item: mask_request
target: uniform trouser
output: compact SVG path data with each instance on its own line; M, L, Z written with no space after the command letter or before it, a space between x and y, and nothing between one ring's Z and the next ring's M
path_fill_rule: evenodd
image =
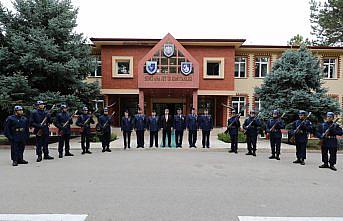
M230 134L231 142L231 150L236 152L238 149L238 134Z
M163 132L163 146L165 146L166 136L168 139L168 145L170 148L171 144L171 129L163 129L162 134Z
M129 147L130 147L131 132L132 131L123 131L124 143L124 148Z
M188 138L190 147L195 147L195 146L197 139L197 130L189 130L189 133Z
M110 145L111 133L110 133L106 132L108 133L103 133L101 137L102 144L102 148L104 149L109 148Z
M25 142L23 141L16 141L11 143L11 157L12 161L14 161L18 162L23 160L23 155L25 147Z
M70 149L70 142L69 144L70 138L70 134L64 134L61 136L59 136L58 143L59 141L58 146L58 151L61 155L63 152L63 148L65 145L65 153L69 153Z
M49 135L44 135L40 136L36 135L36 155L41 156L43 151L45 156L48 156L49 155L48 144Z
M336 164L337 154L337 139L335 138L333 139L328 140L330 141L324 141L324 142L321 148L322 154L322 162L325 164L335 165ZM330 155L330 157L328 157L328 151Z
M276 156L274 155L278 156L280 155L281 147L281 137L277 138L270 138L270 142L271 148L272 156Z
M83 151L89 150L90 146L90 135L88 134L81 134L81 147Z
M306 159L306 151L307 141L303 142L297 142L296 140L296 155L297 159Z
M185 131L181 130L175 130L175 142L177 147L181 147L182 146L183 136L183 132Z
M152 147L155 141L155 147L158 147L158 131L150 131L150 147Z
M257 148L257 133L256 135L254 134L250 135L247 135L246 138L247 144L247 148L249 153L253 153L251 152L255 153Z
M144 147L144 130L136 130L137 142L137 147Z
M202 146L204 147L206 146L208 149L210 145L209 136L210 138L210 131L208 131L202 130Z

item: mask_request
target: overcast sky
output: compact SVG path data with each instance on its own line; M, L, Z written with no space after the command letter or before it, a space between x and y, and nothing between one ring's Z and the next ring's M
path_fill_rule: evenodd
M88 37L116 37L139 38L163 38L165 34L170 33L176 38L240 38L247 39L246 44L254 44L285 45L292 36L299 34L311 38L310 34L311 30L309 19L310 12L309 7L309 0L168 0L72 0L75 6L79 7L78 26L77 31L82 32ZM0 0L9 7L11 0Z

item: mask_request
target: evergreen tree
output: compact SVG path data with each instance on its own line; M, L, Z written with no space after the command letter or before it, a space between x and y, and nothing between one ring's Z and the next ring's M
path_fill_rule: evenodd
M310 2L312 30L317 39L314 42L314 44L321 45L334 45L343 46L343 0L328 0L324 2L324 4L316 0L311 0Z
M287 43L287 45L292 46L302 46L300 45L310 46L311 44L311 43L308 38L304 39L304 37L299 34L296 35L290 39Z
M336 112L340 111L339 105L337 101L327 96L327 89L323 87L323 76L319 61L306 47L302 46L298 51L289 50L283 53L281 58L275 61L271 73L264 78L263 84L259 87L255 88L255 92L260 98L263 106L262 115L266 118L273 109L278 109L282 112L286 112L288 116L286 122L290 122L294 120L299 110L311 111L316 120L322 120L322 116L328 111Z

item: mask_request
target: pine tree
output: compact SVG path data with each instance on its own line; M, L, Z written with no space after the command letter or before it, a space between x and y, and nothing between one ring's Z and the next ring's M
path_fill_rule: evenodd
M255 92L260 98L263 106L262 115L266 118L272 110L276 109L287 113L287 122L293 121L296 117L298 110L305 110L311 112L315 116L317 120L322 120L322 116L328 111L332 111L336 112L340 111L339 105L337 101L327 96L327 89L323 87L323 76L319 61L306 47L302 46L296 51L289 50L283 53L281 58L275 61L271 73L264 78L263 84L259 87L255 88Z

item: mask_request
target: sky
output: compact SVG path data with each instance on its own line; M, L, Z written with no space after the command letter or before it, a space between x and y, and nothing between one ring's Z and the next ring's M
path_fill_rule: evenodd
M311 39L311 30L309 0L197 0L88 0L72 0L74 6L79 8L78 25L76 31L84 33L86 37L140 38L163 38L167 33L171 33L175 38L238 38L246 39L246 44L281 45L286 45L288 40L295 35L298 34ZM6 6L11 6L11 0L0 0Z

